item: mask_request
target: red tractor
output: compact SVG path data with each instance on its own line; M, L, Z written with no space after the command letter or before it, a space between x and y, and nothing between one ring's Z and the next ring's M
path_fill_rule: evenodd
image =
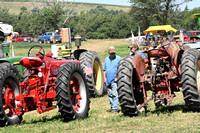
M20 123L22 119L22 115L26 112L34 110L37 110L38 113L42 113L53 109L57 106L53 102L57 100L57 104L62 117L66 120L82 119L88 116L89 106L90 102L88 93L88 89L84 73L80 65L80 61L72 60L57 60L52 58L52 53L45 54L44 50L41 46L38 45L31 47L28 53L28 57L24 58L20 60L20 64L25 67L28 71L27 76L24 81L19 83L19 78L20 76L18 70L12 64L6 63L0 63L0 80L1 78L0 87L0 126L4 126L9 125ZM35 57L30 57L31 54L36 55Z
M151 99L154 99L155 106L165 106L171 104L176 91L180 91L179 87L182 86L182 90L184 97L185 102L187 107L191 110L200 111L200 77L200 73L197 67L197 62L200 58L200 52L196 49L189 49L185 46L180 46L171 41L170 43L165 43L156 48L149 48L146 52L148 56L148 59L143 59L141 55L129 56L122 58L119 64L118 69L117 75L118 81L117 80L118 88L118 92L121 109L124 115L133 116L137 115L141 112L144 111L146 106ZM147 98L147 91L152 91L152 95Z

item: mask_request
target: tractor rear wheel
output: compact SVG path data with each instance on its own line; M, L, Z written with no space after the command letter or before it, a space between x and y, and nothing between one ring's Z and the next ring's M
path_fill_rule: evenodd
M136 84L140 84L139 83L137 80L136 72L132 64L133 57L132 56L128 56L123 58L122 58L119 63L117 74L117 83L118 89L117 87L119 101L122 111L123 114L129 116L134 116L138 115L144 108L140 106L144 101L143 97L143 93L138 90L136 90L134 89Z
M83 119L88 116L90 100L89 99L88 87L87 86L85 76L79 64L70 62L62 65L58 70L56 83L56 87L55 88L56 92L57 104L59 108L59 112L61 112L62 117L67 121L75 119Z
M196 49L189 49L184 52L181 61L181 72L182 90L184 98L186 105L190 110L199 111L200 111L200 71L198 70L197 63L199 59L200 61L200 54L198 50Z
M80 60L82 69L86 68L85 67L85 66L89 66L89 67L91 66L93 70L93 74L86 75L87 84L89 88L89 91L90 97L96 97L103 96L104 92L103 74L102 64L100 59L98 55L95 51L88 51L81 53L79 60Z
M22 118L22 116L15 115L15 111L16 105L20 103L20 102L15 100L15 96L19 95L20 94L19 85L20 76L19 72L16 67L12 64L6 62L4 63L0 63L0 80L1 78L0 85L0 126L4 126L16 124L21 122Z

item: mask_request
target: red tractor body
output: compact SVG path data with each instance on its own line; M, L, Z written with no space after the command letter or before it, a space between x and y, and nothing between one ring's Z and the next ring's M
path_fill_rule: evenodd
M139 81L141 85L138 89L140 90L143 89L147 91L148 90L154 90L157 94L155 95L163 95L164 97L172 99L172 91L176 91L181 85L180 84L180 60L183 52L184 51L179 48L177 44L173 43L169 44L171 45L167 45L158 49L148 49L147 52L150 61L152 61L151 59L152 57L154 61L155 59L157 64L156 70L152 71L153 63L149 64L150 71L154 73L145 74L145 64L150 63L146 61L139 55L136 55L133 59L133 66L135 67L137 75L139 76ZM153 81L152 78L156 78ZM169 104L173 101L169 101L171 102L167 104Z
M184 100L186 101L186 105L192 108L193 107L200 109L200 95L198 93L198 89L196 80L197 70L197 65L194 65L200 57L198 50L192 50L194 49L187 50L178 45L173 42L165 43L156 48L149 47L149 48L146 52L149 59L145 59L140 55L129 56L122 58L119 64L117 75L118 81L118 90L119 100L123 113L130 116L137 115L141 112L151 99L154 99L155 106L164 106L172 104L172 98L176 96L174 92L179 91L179 87L183 84L183 88ZM190 76L190 72L194 81L194 85L188 88L188 84L184 85L187 81L188 78L185 78L185 73ZM191 50L196 51L195 58L191 59L187 58L186 57L187 52ZM147 95L146 91L152 90L152 95L147 100ZM184 65L189 67L180 67ZM196 89L191 87L196 86ZM189 62L193 60L192 64ZM190 91L191 88L194 91Z
M20 102L17 106L16 110L18 111L14 112L18 115L20 115L24 112L32 111L37 109L38 113L43 113L43 112L51 110L55 108L56 107L52 105L52 102L56 100L55 96L57 92L53 89L56 87L56 83L55 83L57 71L60 66L65 63L69 62L73 62L79 64L80 64L80 62L75 60L56 60L49 57L44 57L43 61L41 60L42 59L29 57L30 58L24 58L20 60L20 64L25 67L28 68L28 72L30 75L28 79L28 81L23 81L23 82L19 84L20 90L20 92L24 92L22 90L24 89L26 93L18 95L15 99ZM45 63L45 66L42 66L43 62ZM22 108L25 110L20 110L20 108Z
M26 77L23 82L18 83L15 79L15 74L8 76L5 81L3 85L3 90L1 90L2 97L1 98L3 105L0 106L4 110L2 116L1 126L12 124L20 123L23 113L34 110L37 110L38 113L42 113L53 109L57 106L52 103L57 100L57 104L59 108L59 111L64 119L70 120L78 118L84 118L88 116L89 106L89 96L85 76L82 69L81 70L80 61L74 60L57 60L52 58L52 53L48 53L45 57L41 52L41 48L35 57L28 57L21 59L19 63L26 68ZM9 69L7 74L11 73Z

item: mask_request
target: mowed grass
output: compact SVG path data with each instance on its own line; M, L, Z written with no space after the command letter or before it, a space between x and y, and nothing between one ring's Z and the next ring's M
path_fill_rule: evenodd
M60 114L57 109L41 114L39 114L35 111L30 112L23 114L23 119L21 124L5 127L0 128L0 132L38 132L74 132L72 133L89 132L95 133L102 132L114 132L112 133L121 132L148 132L152 133L157 132L164 132L168 133L175 132L200 132L200 114L195 112L188 111L185 105L183 98L182 92L177 92L172 104L169 106L157 109L154 105L154 103L152 100L147 107L147 112L135 117L124 116L121 112L118 114L107 112L110 108L109 101L107 95L99 98L91 98L90 110L88 118L81 120L76 120L68 122L63 122ZM87 42L83 42L83 47L88 47L89 50L96 50L103 59L108 56L107 49L110 45L114 45L116 47L117 55L124 56L128 55L129 49L127 48L128 44L122 39L118 39L112 40L88 40ZM28 50L30 46L35 45L32 43L23 43L24 48L21 43L14 43L15 47L16 54L24 54ZM46 51L50 51L50 45L46 44L42 44L42 45ZM151 96L151 91L149 91L147 96ZM73 45L73 49L75 49L74 44Z
M109 10L122 10L126 12L130 11L130 7L128 6L109 5L101 4L84 3L74 3L70 5L68 5L68 9L73 9L77 11L75 12L81 13L79 12L85 11L85 12L95 8L99 5L101 5L105 8ZM4 2L0 1L0 6L1 8L5 8L9 9L9 12L17 15L21 12L21 7L26 7L28 12L32 12L31 11L35 6L33 5L39 6L41 8L45 7L46 5L45 3L39 2L35 4L32 3L34 2Z

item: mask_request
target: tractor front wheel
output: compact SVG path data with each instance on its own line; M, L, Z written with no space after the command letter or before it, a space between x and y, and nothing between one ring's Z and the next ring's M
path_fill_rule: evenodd
M90 97L96 97L103 96L104 92L103 74L103 70L102 66L101 61L98 55L95 51L87 51L82 53L81 54L79 60L80 60L82 69L83 69L87 66L88 67L92 67L93 71L93 74L86 75L87 84L89 88L89 91Z
M19 95L20 94L19 87L19 79L20 75L18 70L17 69L13 64L7 63L0 63L0 80L1 78L0 85L0 126L4 126L16 124L20 123L22 119L22 116L19 116L15 114L16 105L19 104L20 104L20 102L15 100L15 96Z
M59 112L61 112L62 117L67 121L75 119L83 119L88 116L89 106L90 102L89 97L88 90L86 82L85 76L79 64L70 62L69 63L63 64L58 70L56 83L56 87L55 88L56 92L57 104L59 108Z
M144 107L142 107L142 103L144 103L143 94L143 92L138 90L135 90L135 85L140 83L137 80L136 72L132 64L133 57L132 56L129 56L122 58L119 63L117 74L117 79L118 79L117 83L118 89L117 87L119 101L122 111L123 114L129 116L135 116L139 114L140 112L144 110Z
M186 51L183 54L181 61L181 72L182 90L185 102L187 107L191 110L196 111L200 111L200 71L198 70L197 63L199 59L200 61L200 54L198 50L196 49L190 49Z

